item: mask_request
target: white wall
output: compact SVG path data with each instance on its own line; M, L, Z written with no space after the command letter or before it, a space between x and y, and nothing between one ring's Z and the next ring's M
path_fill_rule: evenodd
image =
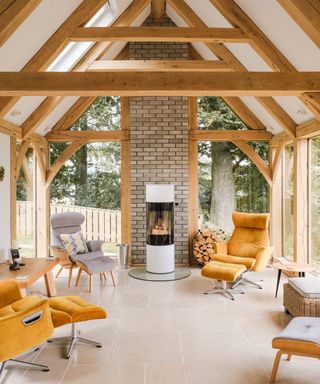
M5 170L5 175L4 179L0 184L0 262L7 259L8 250L11 244L10 225L10 136L0 133L0 166L4 166Z

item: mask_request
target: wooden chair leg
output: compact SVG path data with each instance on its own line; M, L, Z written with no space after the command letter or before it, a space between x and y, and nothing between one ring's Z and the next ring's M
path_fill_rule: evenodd
M104 281L103 274L101 273L99 274L100 280L101 283Z
M91 274L89 274L89 292L91 293L93 289L93 285L92 278L93 275Z
M107 280L107 277L105 272L103 272L103 276L105 281Z
M55 277L58 278L63 269L63 267L61 267Z
M83 269L79 268L78 272L75 286L78 287L78 285L80 281L82 270Z
M110 273L112 278L113 286L115 287L116 286L115 283L114 276L111 270L110 269Z
M72 276L73 270L73 266L71 266L69 270L69 275L68 284L68 288L72 287L71 286Z
M274 383L275 381L278 369L281 357L283 353L281 350L279 350L276 355L272 371L270 379L270 383Z
M290 361L291 360L292 354L291 353L287 355L287 361Z

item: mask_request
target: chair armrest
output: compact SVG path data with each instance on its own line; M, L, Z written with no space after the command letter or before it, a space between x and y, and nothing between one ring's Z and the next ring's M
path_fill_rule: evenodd
M12 303L21 299L22 299L22 296L20 290L16 281L12 279L8 280L4 280L0 282L0 308L4 307L11 304Z
M224 254L228 254L228 243L224 242L214 242L213 244L215 253Z
M104 241L100 240L89 240L91 241L87 241L86 244L90 252L99 251L100 251L102 246L104 243Z
M0 361L4 361L14 357L40 344L46 340L52 335L54 330L50 312L48 300L42 300L40 297L38 302L34 303L20 311L0 318Z
M266 268L267 265L271 258L273 251L273 247L268 247L264 248L259 248L255 258L256 260L252 270L257 272L262 270Z
M60 260L59 264L63 266L64 265L68 265L72 262L68 253L65 249L59 246L50 246L53 252L55 257L56 257Z

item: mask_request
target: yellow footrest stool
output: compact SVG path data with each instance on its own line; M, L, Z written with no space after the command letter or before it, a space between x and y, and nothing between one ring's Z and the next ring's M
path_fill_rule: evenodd
M51 311L52 321L55 328L71 323L72 329L71 335L67 337L61 337L49 339L48 342L60 341L64 340L69 342L68 350L66 355L66 359L69 359L73 348L76 343L83 343L93 345L100 349L103 346L98 342L97 342L79 337L80 332L77 328L77 323L90 320L101 319L105 319L107 315L106 311L102 308L86 301L76 296L64 296L62 297L54 297L49 300L49 306Z
M242 275L246 271L246 267L244 265L227 263L216 261L211 261L202 268L201 272L202 276L212 279L216 280L220 280L222 284L221 286L215 286L214 289L203 293L206 294L221 294L232 300L235 300L233 295L227 287L227 283L233 283L237 281Z

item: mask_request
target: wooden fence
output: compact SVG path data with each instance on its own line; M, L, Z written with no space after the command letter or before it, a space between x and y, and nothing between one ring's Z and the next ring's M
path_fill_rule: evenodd
M71 205L57 204L52 203L50 206L51 213L70 212L81 212L85 217L85 222L82 229L87 240L97 239L98 240L102 240L107 243L121 243L121 215L120 211L93 208L76 206ZM17 201L17 235L32 235L34 228L34 213L33 202L25 201Z

